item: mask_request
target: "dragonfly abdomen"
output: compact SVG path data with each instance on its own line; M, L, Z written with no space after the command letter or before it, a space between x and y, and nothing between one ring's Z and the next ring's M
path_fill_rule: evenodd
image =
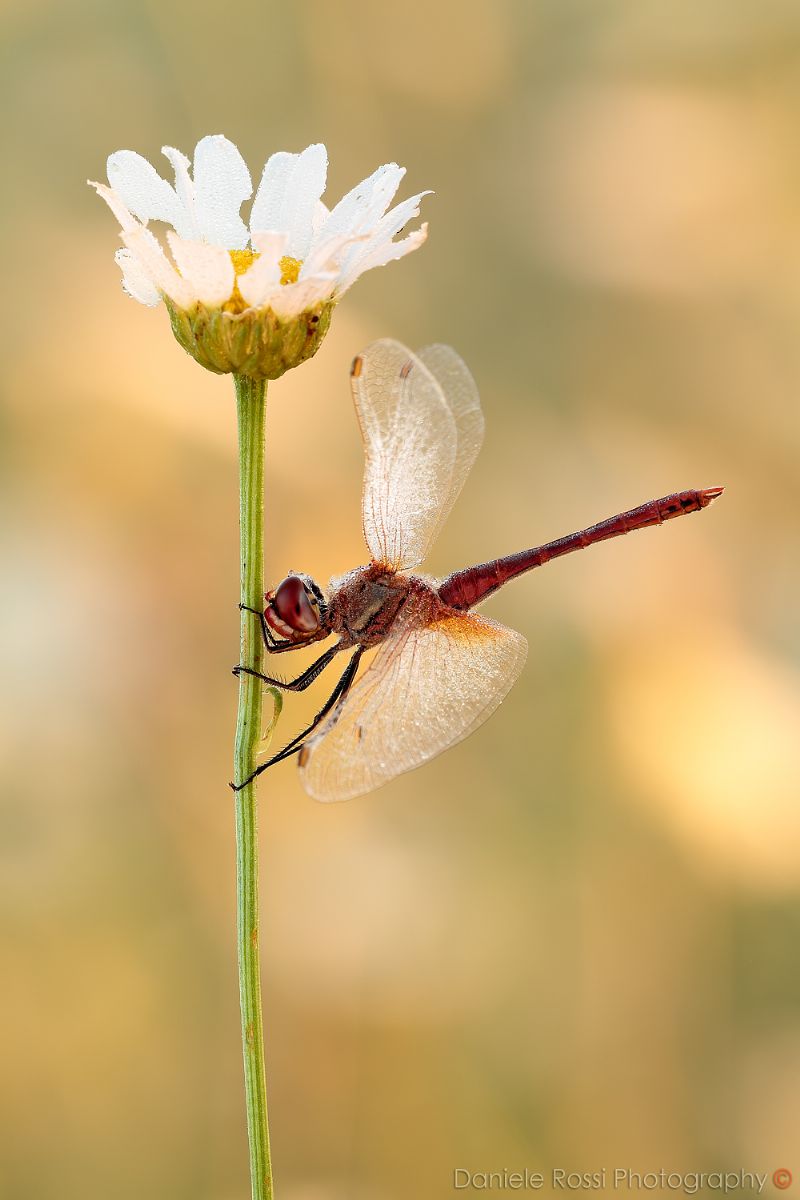
M466 610L476 605L511 579L553 559L600 542L640 529L650 527L706 507L723 492L721 487L701 490L687 490L652 501L560 539L454 573L440 585L439 596L444 603L458 610Z

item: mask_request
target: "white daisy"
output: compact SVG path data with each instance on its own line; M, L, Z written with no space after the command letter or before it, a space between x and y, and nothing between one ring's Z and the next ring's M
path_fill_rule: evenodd
M237 148L222 135L201 138L195 149L194 168L181 152L169 146L162 149L174 172L174 185L163 179L146 159L131 150L113 152L107 164L109 186L92 183L119 220L124 247L116 255L127 294L144 304L155 305L163 298L171 307L188 312L199 305L235 316L250 310L268 309L283 323L317 306L334 303L365 271L399 258L419 247L427 236L427 224L399 240L393 239L418 212L425 191L387 210L406 171L393 163L383 165L329 210L321 201L327 175L327 153L323 144L311 145L300 154L277 152L268 159L250 211L249 231L239 212L253 192L249 171ZM147 225L158 220L173 226L166 233L171 259Z

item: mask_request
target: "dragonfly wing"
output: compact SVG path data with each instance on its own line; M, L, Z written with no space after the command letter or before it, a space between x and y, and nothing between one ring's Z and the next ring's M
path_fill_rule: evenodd
M353 395L365 448L365 470L362 505L365 540L374 558L398 569L416 566L423 560L451 491L458 439L456 422L435 375L410 350L395 340L385 339L373 343L354 361L352 375Z
M440 511L438 522L430 540L432 544L445 521L459 494L482 445L484 434L484 421L477 386L466 364L449 345L435 344L419 350L418 356L437 381L450 408L456 425L457 446L449 493Z
M528 648L524 636L487 618L469 613L446 618L421 628L406 628L381 645L367 672L301 755L301 780L308 794L322 801L344 800L371 791L397 776L420 765L467 736L490 716L507 694L523 668Z

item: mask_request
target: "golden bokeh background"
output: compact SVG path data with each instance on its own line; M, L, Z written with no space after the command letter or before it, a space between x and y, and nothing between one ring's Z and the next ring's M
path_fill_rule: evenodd
M364 560L359 521L361 452L346 381L350 356L377 336L453 343L475 372L488 421L485 448L428 566L437 573L540 542L677 488L727 484L726 498L707 513L569 558L510 586L486 611L526 633L532 649L525 674L493 721L458 748L372 797L326 808L304 797L290 763L268 776L262 805L265 992L275 1170L280 1200L443 1200L456 1169L800 1170L800 896L800 656L797 548L800 346L800 9L788 0L441 0L403 5L123 0L6 0L1 13L5 178L0 200L2 248L2 840L3 985L0 1193L4 1200L242 1200L248 1193L236 986L230 769L238 622L234 405L230 381L204 373L173 342L166 317L124 297L113 260L117 227L83 180L102 177L107 153L128 146L159 162L163 142L189 150L205 132L227 132L257 172L269 151L327 142L332 199L387 159L409 167L404 195L431 186L429 244L409 259L364 278L343 303L319 357L270 389L267 576L304 568L322 581ZM287 702L281 733L297 728L321 694Z

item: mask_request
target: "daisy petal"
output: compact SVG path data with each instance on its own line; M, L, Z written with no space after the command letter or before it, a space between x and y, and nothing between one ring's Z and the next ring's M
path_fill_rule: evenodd
M340 267L342 277L349 280L356 265L364 261L372 261L377 250L381 247L392 243L394 238L412 218L418 215L420 200L430 192L423 192L400 203L382 217L362 240L366 244L354 246L352 250L344 255Z
M296 159L300 156L282 151L273 154L266 162L251 210L250 227L252 233L280 228L280 220L286 188Z
M255 232L252 237L252 244L261 256L269 258L275 256L276 264L282 256L286 256L287 236L284 232Z
M430 190L424 191L401 202L383 216L375 226L370 236L378 240L391 240L411 219L419 214L420 201L427 195L432 194Z
M94 181L87 181L105 201L117 219L122 230L132 230L140 227L138 222L129 211L116 191L112 188Z
M197 298L188 283L182 278L168 260L157 240L150 231L140 226L130 230L123 230L122 239L144 272L156 287L182 308L189 309Z
M319 243L303 262L299 278L304 279L323 271L334 270L340 270L345 251L357 246L362 246L369 240L366 234L359 235L338 235L327 239Z
M333 209L319 231L318 237L328 237L345 233L356 234L366 230L382 216L396 192L406 170L391 162L379 167L373 174L350 191Z
M392 163L385 165L375 173L375 180L371 195L367 202L359 224L360 228L371 225L385 213L388 206L395 195L406 173L406 169Z
M312 218L312 233L314 240L320 231L331 212L321 200L316 204Z
M249 232L241 215L242 204L254 194L250 174L236 146L222 135L210 135L197 142L193 164L181 151L169 146L161 148L174 173L174 183L167 182L144 157L126 149L109 156L109 186L92 184L119 220L125 249L117 254L125 291L144 304L156 304L159 297L187 310L201 301L210 308L231 307L227 302L236 299L235 309L271 309L280 319L290 321L315 306L334 302L366 271L407 255L426 240L427 224L402 238L406 224L419 214L423 192L391 207L406 170L395 163L385 163L354 187L330 210L321 199L327 176L327 152L323 144L312 144L299 153L278 152L267 159L252 206ZM174 226L166 235L173 255L169 258L146 224L160 219Z
M290 319L332 296L336 281L336 273L329 272L319 274L313 277L280 287L266 301L277 316L284 320Z
M167 231L167 239L179 272L199 300L210 307L220 306L230 299L233 290L235 275L230 255L225 249L198 241L183 240L172 231Z
M190 160L181 152L174 147L164 146L161 151L173 167L175 179L175 190L183 211L180 224L173 222L175 230L181 238L195 240L199 238L195 215L195 201L194 186L190 172Z
M308 253L312 238L312 224L316 209L326 185L328 159L325 146L320 143L310 146L301 153L288 180L284 201L284 216L279 228L285 228L289 235L287 252L292 258L303 259Z
M359 257L343 271L337 286L337 295L342 295L366 271L398 259L413 251L423 244L427 237L428 224L424 223L420 228L399 241L383 242Z
M131 297L141 303L148 306L156 306L161 300L161 295L139 262L129 250L122 248L115 253L115 260L120 267L123 275L122 283L124 291Z
M161 220L176 226L181 221L182 207L174 188L161 177L149 161L137 153L129 150L121 150L110 155L107 161L107 172L109 183L122 199L127 208L144 223L154 220Z
M280 287L281 270L280 259L286 254L287 236L282 233L253 233L253 242L260 255L250 268L237 279L241 296L250 307L262 307L267 296Z
M198 142L195 150L194 167L195 210L198 232L205 241L229 249L241 249L246 247L249 239L248 231L239 214L242 203L252 195L252 183L245 163L236 146L222 135L209 135Z
M253 233L264 230L285 230L288 235L288 254L296 258L304 258L310 247L321 196L326 184L327 168L327 152L323 144L313 144L298 155L279 151L267 160L251 213L250 227Z

